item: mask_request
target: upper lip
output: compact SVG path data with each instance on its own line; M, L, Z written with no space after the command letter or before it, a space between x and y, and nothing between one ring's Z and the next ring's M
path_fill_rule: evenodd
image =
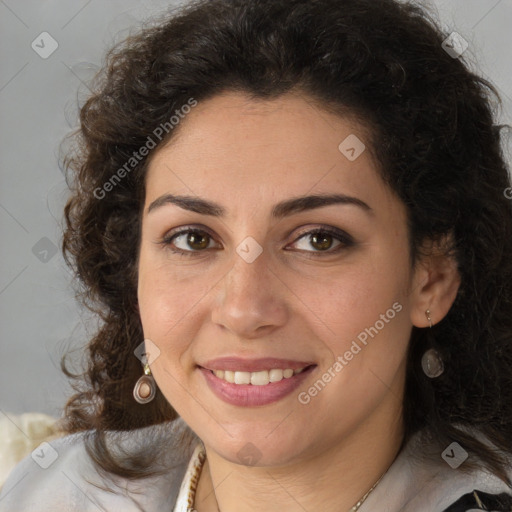
M254 372L275 369L290 369L297 370L316 364L311 362L304 362L270 357L254 359L245 359L237 357L223 357L206 361L198 366L211 370L218 370L239 371Z

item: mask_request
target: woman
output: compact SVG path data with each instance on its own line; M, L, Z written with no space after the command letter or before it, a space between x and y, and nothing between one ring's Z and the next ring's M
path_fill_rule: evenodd
M67 403L62 425L70 435L43 447L16 467L3 489L0 510L173 510L177 512L327 511L446 512L477 510L512 511L511 451L512 429L512 202L506 197L510 184L492 108L497 95L491 84L469 71L457 49L461 41L442 33L424 9L392 0L211 0L188 5L182 12L134 36L110 53L97 89L82 109L76 149L65 165L76 172L73 193L65 209L64 253L82 283L84 302L104 320L89 346L85 383Z

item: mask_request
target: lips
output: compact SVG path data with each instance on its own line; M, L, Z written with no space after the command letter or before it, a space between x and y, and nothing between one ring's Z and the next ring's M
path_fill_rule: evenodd
M289 395L308 378L318 365L313 362L270 357L249 359L232 356L228 356L209 360L197 365L197 369L203 376L209 389L220 399L229 404L242 407L261 406L270 404L279 401Z
M250 407L268 405L281 400L290 395L311 376L317 367L314 363L299 372L275 382L261 381L258 372L247 372L223 370L210 370L198 365L197 370L203 377L210 391L221 400L231 405L242 407ZM234 373L234 380L237 380L237 373L243 379L249 375L258 377L258 381L253 383L235 382L229 382L217 376L217 372ZM253 367L261 368L262 363L268 369L269 359L249 361ZM291 361L281 359L275 360L278 365L290 365ZM230 357L231 364L236 363L240 366L240 360L233 361ZM259 370L263 374L269 374L268 370ZM294 361L295 365L301 365L306 363ZM217 366L220 360L216 360L213 366Z

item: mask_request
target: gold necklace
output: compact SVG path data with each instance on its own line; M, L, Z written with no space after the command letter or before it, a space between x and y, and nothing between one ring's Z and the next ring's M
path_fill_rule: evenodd
M385 472L378 480L369 490L350 510L349 512L355 512L358 510L369 495L377 486L380 482L384 476Z

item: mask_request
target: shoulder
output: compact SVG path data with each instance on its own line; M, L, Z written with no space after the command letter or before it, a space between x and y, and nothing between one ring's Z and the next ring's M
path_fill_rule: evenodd
M426 470L433 475L429 491L435 499L436 509L442 512L465 512L473 510L491 510L497 512L510 512L512 508L512 487L495 474L481 465L476 469L466 470L466 461L474 460L474 456L457 442L453 442L447 446L440 446L436 443L431 443L431 451L437 461L426 466ZM508 480L512 483L512 454L503 452L491 443L481 432L474 428L464 427L458 427L462 429L466 429L495 452L503 456L508 462L505 469Z
M148 443L161 443L164 437L167 443L162 446L168 447L158 462L169 468L165 475L136 480L130 480L116 476L104 475L92 460L86 451L85 438L92 431L73 434L42 444L16 466L9 475L0 493L0 512L50 512L70 511L85 512L102 510L130 512L143 509L149 512L160 510L171 510L178 493L188 462L188 450L173 450L172 441L178 442L185 426L180 419L178 424L172 425L168 423L137 430L122 434L122 449L124 454L131 445L139 451Z
M497 476L482 468L467 471L464 465L469 455L459 443L453 443L445 448L424 436L417 434L401 452L380 483L361 507L360 512L365 512L377 509L383 512L445 512L467 512L479 510L491 510L495 512L512 512L512 488ZM512 465L508 453L509 464L507 469L508 477L512 480Z
M87 502L88 498L94 499L90 494L89 485L84 485L86 479L90 474L92 469L86 456L83 433L66 436L49 442L44 442L29 455L19 462L11 472L2 488L0 496L0 511L5 512L19 510L33 511L60 510L75 508L79 511L93 509L93 504L89 507Z
M467 472L461 469L467 454L462 452L459 459L454 461L453 450L464 450L454 445L435 469L431 466L425 469L423 474L428 473L429 480L424 483L418 494L419 503L427 510L426 503L437 512L467 512L475 510L491 510L495 512L510 512L512 508L512 488L496 475L483 468L477 469ZM512 468L509 464L507 471L510 480L512 477Z

